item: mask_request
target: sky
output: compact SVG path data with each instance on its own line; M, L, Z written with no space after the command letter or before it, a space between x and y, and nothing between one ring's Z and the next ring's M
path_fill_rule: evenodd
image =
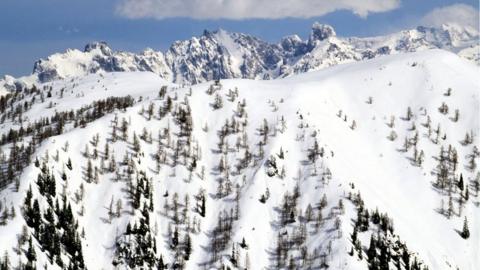
M31 73L34 62L56 52L62 52L69 48L83 49L86 43L94 41L105 41L115 50L122 50L138 52L148 47L157 50L165 51L175 41L201 35L204 29L213 30L221 28L228 31L248 33L271 42L278 42L282 36L296 34L305 39L308 35L312 24L316 21L332 25L339 36L372 36L385 34L421 25L436 26L449 21L469 25L478 29L478 0L338 0L161 0L0 0L0 76L7 74L15 76L27 75Z

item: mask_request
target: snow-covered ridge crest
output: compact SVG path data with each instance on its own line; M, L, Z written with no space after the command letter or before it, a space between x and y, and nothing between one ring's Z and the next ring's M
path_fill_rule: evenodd
M436 48L451 51L472 62L480 65L479 34L476 29L455 25L444 25L440 28L420 27L384 36L362 38L350 37L352 38L339 37L331 26L315 23L308 38L304 40L295 35L285 37L277 44L268 43L250 35L239 33L230 33L223 30L213 31L205 31L201 36L173 43L165 53L150 49L137 53L114 51L105 42L96 42L86 45L83 51L70 49L63 53L58 53L37 61L34 66L32 76L35 81L44 82L95 73L110 72L150 71L171 82L193 84L216 79L238 78L259 79L271 79L285 77L295 74L312 71L339 64L369 59L384 55L418 51ZM11 90L19 87L20 83L11 83L15 80L2 80L0 84Z
M80 51L75 49L69 49L64 53L60 53L54 54L45 59L38 60L34 65L33 74L38 76L39 82L45 82L72 77L77 77L84 76L88 74L106 72L135 71L148 71L153 72L164 78L169 78L168 68L165 64L163 54L151 49L145 49L142 53L136 54L128 52L114 51L104 42L95 42L86 45L84 51Z

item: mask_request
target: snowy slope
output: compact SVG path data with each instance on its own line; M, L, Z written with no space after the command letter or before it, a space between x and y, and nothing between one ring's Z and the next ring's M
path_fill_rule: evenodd
M330 269L368 269L366 257L370 235L383 235L375 224L359 234L364 259L349 254L353 244L351 235L357 218L358 204L353 202L358 191L371 215L376 208L393 220L394 235L387 233L389 239L400 238L413 256L431 269L476 269L480 266L479 196L474 189L479 167L470 168L471 154L479 143L480 120L478 67L446 51L430 50L422 52L381 57L357 63L346 64L276 80L264 81L234 79L221 81L221 87L209 82L185 88L170 83L151 72L92 74L69 80L59 80L37 86L44 95L43 103L40 93L16 97L13 108L36 97L31 106L18 117L10 114L0 126L3 134L59 112L79 109L101 99L131 95L136 100L133 106L104 115L81 128L68 120L61 134L48 138L35 148L31 162L19 173L18 192L14 182L0 192L1 204L16 208L16 215L0 227L0 255L7 251L12 265L27 261L28 244L22 244L17 255L17 238L26 222L21 210L27 189L32 186L33 198L38 198L42 214L48 207L48 197L40 194L36 180L40 170L33 163L36 157L50 169L56 180L56 198L62 203L64 193L78 223L78 232L85 231L81 241L85 265L89 269L114 269L113 261L119 262L118 269L129 268L118 256L118 243L134 241L125 235L127 224L142 219L142 206L135 210L129 198L129 181L138 184L136 177L143 170L152 186L152 194L143 193L139 200L153 206L149 213L150 232L156 244L155 259L162 258L170 270L175 262L187 269L219 269L222 263L235 269L231 254L233 245L238 252L237 269L286 269L292 260L296 269L316 269L327 264ZM458 153L456 180L461 172L471 197L459 207L460 192L455 188L451 193L455 211L450 218L440 212L442 199L448 205L449 193L435 187L437 160L441 145L446 150L450 144ZM212 255L212 240L218 217L223 211L235 213L238 201L239 216L232 221L228 240L215 259ZM294 209L294 221L283 224L279 218L285 194L293 194L296 185L299 193ZM47 263L49 269L61 269L40 246L32 228L27 227L37 254L35 264L40 267ZM191 136L182 136L179 107L191 112ZM277 266L276 251L280 236L291 241L284 257L285 265ZM204 217L197 211L195 195L205 189L206 211ZM108 210L111 201L115 202L122 198L123 208L119 217L109 217ZM88 160L99 169L98 179L90 182L85 179ZM189 233L193 249L188 261L181 258L185 248L184 236ZM109 144L110 156L104 158L105 168L115 158L116 168L112 171L101 169L105 144ZM460 230L467 216L471 236L467 239L462 239L456 230ZM425 153L420 167L413 163L414 148ZM181 244L172 248L172 234L169 229L178 228ZM418 131L418 141L404 152L404 138L412 139ZM180 222L175 222L174 193L178 193ZM312 161L309 157L316 142L322 150ZM171 96L172 110L161 117L159 113L167 104ZM140 150L135 150L134 136L141 137L145 128L147 137L139 139ZM473 143L463 144L465 133L474 134ZM128 127L126 140L122 139L122 118ZM7 143L1 147L7 158L13 144ZM269 162L271 154L276 157L277 175ZM313 208L313 220L309 221L306 213L309 203ZM445 101L450 111L444 115L438 109ZM156 156L159 152L166 157L157 168ZM72 259L62 250L61 260L67 264ZM241 168L247 149L253 156ZM296 240L302 229L306 228L306 239ZM33 139L27 135L17 142L27 144ZM214 109L217 93L223 105ZM163 85L168 86L164 97L158 97ZM434 139L436 126L440 125L439 140ZM177 141L180 148L178 160L174 158ZM429 136L426 124L429 116L432 132ZM71 170L64 167L70 157L73 165ZM453 121L455 109L459 110L459 120ZM268 127L267 136L262 134L265 121ZM319 207L324 194L328 204ZM148 109L153 105L153 117L148 117ZM185 207L184 198L189 195L189 207ZM67 171L67 181L62 180L62 171ZM96 134L100 137L98 145L93 142ZM306 260L302 259L302 249L307 251ZM408 106L413 114L406 120ZM398 138L388 139L393 130ZM318 212L322 215L321 222L316 223ZM244 237L248 248L240 247ZM197 164L190 174L193 158ZM259 201L263 194L267 197L264 203ZM195 219L200 230L190 223ZM396 122L389 127L392 115ZM83 197L78 195L83 184ZM219 135L226 133L222 142ZM231 127L224 128L226 120ZM478 163L478 155L472 158Z

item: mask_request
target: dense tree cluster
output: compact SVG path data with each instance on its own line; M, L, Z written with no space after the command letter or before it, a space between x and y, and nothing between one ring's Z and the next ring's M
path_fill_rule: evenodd
M132 225L131 223L128 224L124 235L117 240L115 254L115 258L113 262L114 267L124 264L130 268L141 267L153 268L157 266L159 267L164 266L164 263L161 255L156 255L160 252L157 251L157 243L155 235L150 227L150 210L146 203L144 203L139 220Z
M357 211L357 218L355 221L353 231L351 235L352 248L349 254L353 257L356 253L360 260L366 259L369 269L374 270L386 270L390 269L407 270L426 270L429 268L417 259L418 258L409 251L405 243L402 242L398 236L394 234L393 222L386 213L379 213L378 209L371 211L365 208L363 199L361 197L360 192L356 194L349 194L349 199L355 204ZM370 241L368 249L362 245L359 236L362 233L370 233Z
M52 200L56 195L53 196L47 192L42 197L47 200L48 204L46 209L42 210L39 203L39 199L33 197L31 186L25 197L23 209L24 217L28 226L32 228L34 235L42 249L46 251L52 263L56 264L60 267L64 267L70 269L85 269L83 258L81 238L77 230L78 226L73 214L71 206L64 194L60 204L57 198L54 204ZM64 253L68 254L70 259L68 263L64 262L61 255ZM29 253L34 253L34 249L29 247ZM29 258L29 263L33 265L33 261ZM29 246L32 245L30 240Z

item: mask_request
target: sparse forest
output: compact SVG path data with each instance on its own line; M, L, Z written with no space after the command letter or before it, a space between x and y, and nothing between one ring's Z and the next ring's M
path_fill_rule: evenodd
M181 86L169 83L151 73L115 73L89 76L30 86L0 97L0 253L0 269L348 269L379 269L418 270L452 268L468 269L479 262L472 244L480 237L478 229L480 197L478 87L471 78L453 78L426 86L416 75L428 72L429 76L439 76L442 70L429 53L358 64L333 76L331 80L348 84L332 92L321 71L300 82L293 78L272 82L232 80ZM400 71L410 80L402 81L395 75ZM355 98L346 93L356 89Z

